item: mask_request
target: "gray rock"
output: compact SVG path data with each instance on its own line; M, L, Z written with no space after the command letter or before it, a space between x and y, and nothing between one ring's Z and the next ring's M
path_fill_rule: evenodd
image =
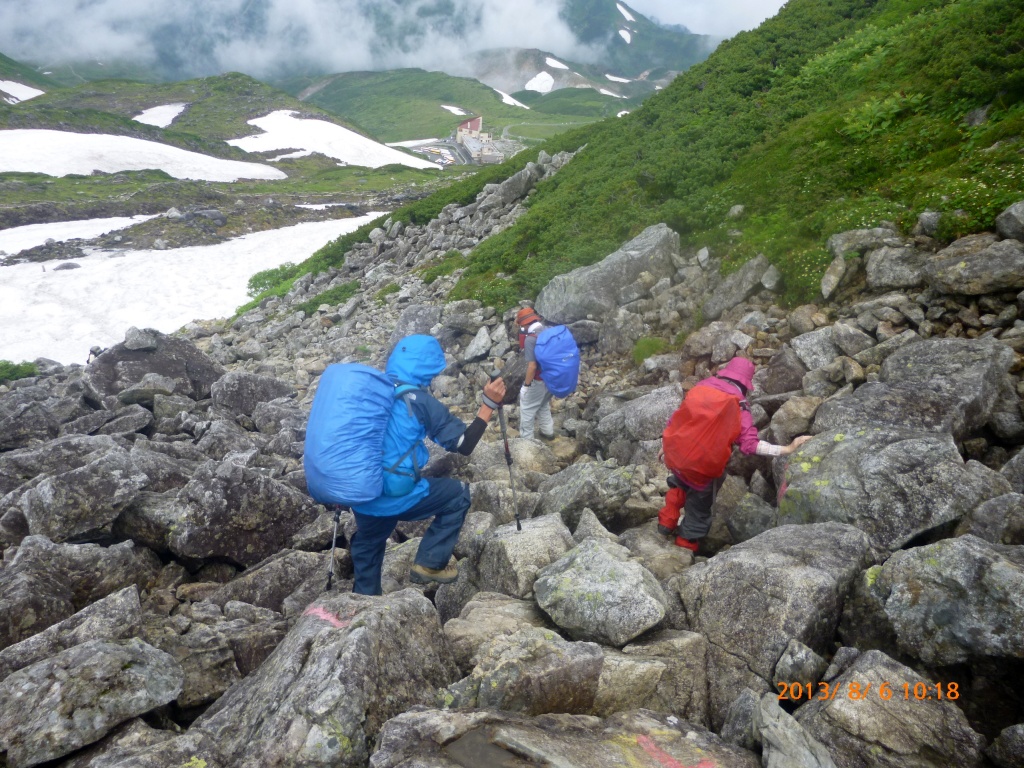
M618 467L613 460L602 463L591 462L574 464L542 482L538 489L542 496L538 510L540 515L558 515L570 527L575 528L584 509L591 509L602 524L613 531L630 527L624 522L638 522L628 519L625 504L632 492L632 478L635 470L631 467Z
M636 281L641 272L648 272L657 279L671 276L675 270L671 256L679 254L679 236L662 223L648 228L636 238L598 263L557 276L542 289L534 306L541 316L553 322L564 324L586 319L602 319L617 308L616 295L619 289Z
M282 612L285 599L294 592L308 579L318 573L326 580L328 554L324 554L283 549L247 570L204 599L221 607L234 600L278 612Z
M576 545L589 538L604 538L619 543L619 537L606 529L590 508L584 508L580 516L579 521L573 533L573 539Z
M604 657L592 713L599 717L607 717L618 713L642 708L648 710L674 714L657 692L659 685L667 670L667 664L662 660L646 656L628 655L616 649L605 647L603 651Z
M899 651L932 665L948 665L1001 657L1011 659L1024 655L1024 553L1021 548L991 544L971 534L896 553L881 566L876 566L859 582L853 610L844 620L844 624L857 625L860 619L872 618L871 624L863 624L862 632L868 637L868 627L872 625L883 645L888 632L895 637Z
M153 422L153 414L141 405L133 404L116 412L116 416L108 421L97 431L101 434L114 435L129 435L143 430Z
M180 692L183 678L181 668L170 656L137 639L118 642L96 640L78 645L8 676L0 685L0 751L6 751L7 761L12 768L24 768L63 756L99 739L120 723L174 700Z
M1000 237L1007 240L1011 240L1024 241L1024 202L1017 202L1005 209L996 219L996 228Z
M727 528L735 543L741 543L751 539L772 528L776 527L778 520L778 510L762 498L752 493L746 493L732 510L726 521Z
M629 552L625 548L603 540L591 539L581 544L554 563L539 571L534 588L538 604L558 626L566 630L575 639L590 640L620 647L662 621L665 614L666 597L656 579L642 566L629 560Z
M724 741L748 750L754 750L760 743L760 729L755 727L759 722L760 694L748 688L744 688L729 706L724 724L721 730L721 736Z
M150 736L149 743L129 741L123 745L119 744L101 756L83 764L62 764L62 768L102 768L166 768L170 766L190 766L190 768L227 768L218 759L215 745L206 735L196 732L189 732L176 737L169 731L156 731L157 737Z
M986 751L987 756L1000 768L1021 768L1024 764L1024 724L1019 724L1004 729Z
M794 638L790 642L776 666L773 679L773 683L777 688L781 683L796 684L805 688L810 684L813 690L828 668L828 662L807 646Z
M567 642L549 629L525 628L509 635L500 635L485 643L477 652L479 661L471 674L440 693L439 697L447 706L511 711L532 715L554 712L572 714L588 714L593 708L603 661L603 652L597 644L586 642Z
M678 578L679 590L691 630L704 634L708 641L708 673L712 727L721 728L736 691L745 687L762 694L775 690L771 683L776 666L792 639L798 640L817 652L823 652L831 641L840 617L844 598L855 577L871 562L868 536L849 525L827 524L778 527L684 571Z
M156 374L176 381L174 393L198 400L209 397L211 385L225 373L224 369L201 351L189 340L164 335L149 328L133 337L130 331L125 342L108 349L92 361L85 371L91 386L102 395L115 395L142 381L147 374Z
M1015 545L1024 545L1024 495L1017 493L1008 493L989 500L981 504L969 513L961 522L956 531L956 535L970 534L994 544Z
M920 286L924 284L923 270L929 259L934 257L930 254L912 247L896 247L884 246L868 253L866 269L868 288L873 291L883 291Z
M828 299L836 290L841 284L846 276L848 270L848 266L843 255L835 257L825 272L821 280L821 291L823 298Z
M657 529L658 523L653 520L638 527L629 529L619 537L619 543L629 549L631 555L661 582L673 575L681 572L693 564L693 554L690 550L674 545L674 538L663 535Z
M211 395L214 403L237 413L252 415L259 404L286 397L294 396L296 392L295 387L283 380L242 371L230 371L211 386Z
M389 341L389 346L392 350L399 340L407 336L419 334L429 335L431 329L441 321L442 307L437 305L412 304L404 310L395 325Z
M762 761L763 768L836 768L836 765L825 746L815 739L790 715L781 708L776 695L768 694L761 697L759 707L755 710L754 727L763 746Z
M524 168L501 183L498 188L497 193L503 205L509 205L520 199L528 193L543 175L543 169L536 164L531 162Z
M128 504L138 495L148 482L148 477L140 472L131 457L122 450L113 450L80 468L47 478L23 496L21 504L31 535L44 535L57 542L97 529L113 521Z
M202 436L196 444L197 448L207 456L217 461L232 453L244 453L251 450L255 447L250 439L246 430L233 421L217 420L209 424L205 431L199 432Z
M913 230L913 235L918 236L922 235L929 237L933 237L937 234L940 221L942 216L942 212L928 211L924 211L919 215L918 220Z
M479 755L486 755L492 765L513 765L520 756L528 753L535 764L581 768L620 768L624 765L666 765L695 766L703 762L721 768L761 768L756 754L725 743L712 733L695 724L681 721L675 716L640 710L620 713L603 720L584 716L541 716L535 719L512 713L482 711L448 711L419 709L401 715L387 723L382 731L378 747L370 763L371 768L453 768L466 765L482 766Z
M262 434L275 435L286 429L305 430L307 419L306 413L301 410L293 399L287 398L257 404L251 415L257 428Z
M179 523L168 540L169 548L179 556L200 558L226 557L242 565L254 565L284 547L294 534L317 517L317 505L307 496L254 470L231 463L208 462L199 468L190 483L179 492L177 499Z
M814 428L816 432L854 424L886 426L891 425L949 433L960 440L985 425L997 400L1003 380L1013 360L1012 350L989 339L939 339L922 341L902 348L885 359L881 373L882 382L861 386L852 396L827 402L819 409Z
M950 435L895 427L853 426L821 433L790 457L785 472L786 491L780 499L779 518L780 525L833 521L853 525L870 535L874 547L893 552L918 535L956 521L983 501L1006 491L994 480L1000 476L992 471L981 472L964 464Z
M635 343L644 334L644 324L641 316L630 311L625 308L619 308L607 317L600 327L597 347L600 352L607 354L626 354L631 351Z
M567 326L577 344L580 346L597 343L600 337L601 324L595 321L585 320L579 320Z
M922 340L916 332L909 329L875 346L854 355L853 359L862 366L881 365L891 354L904 347Z
M491 347L490 329L482 325L473 340L466 348L462 356L463 362L472 362L480 360L486 357Z
M127 639L139 633L142 625L141 610L137 587L132 585L84 608L70 617L27 639L0 651L0 681L15 672L78 645L95 640L111 641Z
M311 604L272 655L254 672L230 690L197 720L191 730L207 734L216 744L224 763L262 768L287 762L348 767L365 766L375 737L385 722L415 705L432 703L437 689L451 684L458 674L431 602L415 591L407 590L381 598L346 594L322 598Z
M660 439L667 423L674 411L679 408L683 398L683 391L676 385L664 387L629 401L614 413L599 420L594 434L605 448L613 441L623 437L635 441L655 440Z
M792 339L789 343L796 354L807 367L811 371L827 365L843 354L833 341L833 328L829 325L808 333L804 333Z
M726 311L736 306L751 296L759 287L763 276L768 270L770 265L767 260L762 254L758 254L755 258L749 261L738 270L725 278L704 303L702 307L705 319L716 320Z
M14 391L0 397L0 451L7 451L28 446L57 437L60 425L56 417L40 403L26 396L18 390Z
M924 269L925 278L932 287L944 293L978 295L1003 290L1024 288L1024 246L1018 240L1002 240L977 253L961 257L941 258L945 252L941 252Z
M884 245L885 240L899 235L895 230L888 227L877 227L879 228L853 230L835 234L830 237L827 242L827 247L834 257L840 256L849 253L854 253L862 255L869 250L879 248Z
M816 412L823 400L819 397L793 397L785 402L775 413L771 420L771 431L775 443L781 445L788 445L795 437L808 433Z
M857 684L862 691L871 685L871 695L856 700L840 695L827 699L815 699L799 708L795 718L812 736L827 747L838 768L902 768L909 766L924 768L945 768L952 765L969 767L980 766L985 739L971 729L964 714L954 703L944 699L907 700L901 695L903 686L923 684L935 691L932 682L875 649L862 654L833 684L841 691L850 691L850 684ZM894 694L888 701L875 694L885 683Z
M709 645L703 636L695 632L671 630L660 630L624 647L622 652L628 658L640 661L655 661L665 666L651 692L643 703L643 708L673 714L690 723L706 727L709 721L708 708L707 655Z
M522 531L517 531L515 523L506 524L495 529L484 545L478 565L478 585L482 590L502 593L517 598L524 598L532 592L539 571L559 558L574 546L571 535L560 517L556 515L546 515L522 521Z
M1000 472L1009 482L1013 491L1017 493L1024 493L1024 451L1019 451L1001 468Z
M153 373L145 375L140 382L118 393L118 400L126 405L141 404L152 407L156 395L171 396L177 385L175 380L169 377Z
M151 728L140 718L135 718L124 723L113 730L101 740L81 750L68 760L60 763L61 768L109 768L112 761L119 762L127 754L169 741L174 738L174 733Z
M770 291L778 291L782 283L782 275L775 265L771 265L761 278L761 285L766 289Z
M473 596L461 611L457 618L452 618L444 624L444 633L450 645L457 664L467 675L478 662L477 650L490 640L500 635L510 635L527 628L546 628L549 624L532 601L519 600L499 593L479 592Z
M765 381L763 390L765 394L776 395L802 389L802 380L808 369L797 354L791 348L787 347L772 357L767 369L767 377Z
M836 323L833 327L832 339L845 356L854 357L859 353L876 345L876 341L872 337L848 323Z

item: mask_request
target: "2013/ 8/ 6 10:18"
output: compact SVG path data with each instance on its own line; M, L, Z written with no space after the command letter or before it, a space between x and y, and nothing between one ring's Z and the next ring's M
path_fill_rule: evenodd
M934 699L938 700L947 699L954 700L959 698L958 683L946 684L944 692L942 683L937 683L933 686L925 683L910 684L906 683L902 685L905 700L915 699L919 700ZM799 700L803 698L834 699L841 688L838 684L830 687L828 683L818 683L818 696L813 695L814 684L784 683L776 684L780 689L779 699ZM869 682L866 686L855 682L850 682L846 694L848 698L854 700L864 699L870 694L873 684ZM888 683L883 683L877 690L879 697L885 700L891 699L898 690L894 691Z

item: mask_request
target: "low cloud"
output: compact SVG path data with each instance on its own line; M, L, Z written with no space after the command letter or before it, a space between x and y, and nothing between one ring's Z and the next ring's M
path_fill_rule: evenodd
M263 77L301 72L328 72L415 67L465 72L467 57L474 52L499 47L539 48L575 60L592 60L595 52L580 45L559 15L560 6L547 0L272 0L177 0L171 3L143 0L3 0L0 4L0 51L19 59L50 65L83 60L131 61L157 67L167 76L188 77L238 70Z
M680 24L697 34L705 34L720 38L730 37L741 31L753 29L766 19L775 15L785 3L785 0L627 0L629 6L650 17L655 17L664 24Z

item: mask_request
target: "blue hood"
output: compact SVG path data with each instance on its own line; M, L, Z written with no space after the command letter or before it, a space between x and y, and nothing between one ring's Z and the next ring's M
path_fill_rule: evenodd
M388 361L385 372L392 381L427 387L433 378L445 369L447 365L441 346L435 338L425 335L411 335L398 342Z

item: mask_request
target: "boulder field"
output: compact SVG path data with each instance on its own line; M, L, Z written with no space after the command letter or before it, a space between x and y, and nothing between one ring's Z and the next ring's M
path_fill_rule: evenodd
M84 366L37 360L38 375L0 388L0 766L252 768L488 768L492 766L928 768L1024 765L1024 381L1024 274L1018 204L1001 217L999 231L944 244L924 235L903 237L891 225L837 234L818 304L783 309L779 273L760 256L723 278L720 258L708 249L685 251L669 226L653 226L602 261L552 279L535 302L541 314L568 325L582 349L580 388L553 406L558 436L547 442L518 439L514 396L521 376L514 312L447 298L460 271L424 282L424 268L513 224L534 187L573 158L541 154L540 162L421 227L389 221L347 255L343 268L298 279L291 290L226 323L193 323L174 336L140 328ZM454 476L470 485L473 503L456 548L459 580L441 587L409 583L409 569L427 523L400 523L387 547L381 598L351 594L352 513L343 513L332 561L333 518L307 494L302 462L306 422L320 376L329 364L357 361L382 367L395 341L412 332L437 336L449 365L432 383L435 396L464 420L472 418L494 367L506 376L520 530L496 425L469 458L434 449L426 474ZM714 507L712 530L695 555L658 533L656 517L669 485L659 454L664 424L692 386L739 353L758 364L749 408L762 438L778 443L813 434L796 454L774 458L734 455ZM629 353L645 335L680 339L676 347L636 364ZM360 290L345 302L305 312L325 290L356 280Z

